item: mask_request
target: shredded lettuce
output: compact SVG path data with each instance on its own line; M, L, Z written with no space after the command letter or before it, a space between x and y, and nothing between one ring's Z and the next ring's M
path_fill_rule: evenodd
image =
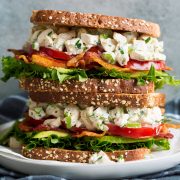
M174 86L179 85L180 85L180 80L175 80L175 78L167 73L167 72L162 71L158 71L152 66L149 71L150 72L139 71L131 73L127 72L119 72L114 69L110 70L108 70L104 68L96 67L97 68L92 70L76 69L71 69L57 68L51 69L53 68L47 68L34 64L30 64L24 63L24 62L8 56L9 57L3 57L2 60L2 70L4 74L4 76L0 79L6 82L8 80L12 77L19 79L19 78L30 77L41 78L51 80L56 80L60 82L61 83L65 81L66 80L73 79L78 80L82 82L86 80L88 79L86 78L118 78L127 80L130 79L136 79L138 85L143 85L147 83L147 81L151 81L155 83L155 88L158 89L162 88L165 84Z

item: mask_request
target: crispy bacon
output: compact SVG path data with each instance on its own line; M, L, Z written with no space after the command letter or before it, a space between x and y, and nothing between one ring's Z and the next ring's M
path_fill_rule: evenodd
M43 124L40 124L36 126L32 126L29 124L27 123L29 122L24 121L18 124L20 125L18 126L21 131L25 132L40 131L48 131L53 130L58 131L62 129L59 128L54 128L47 126Z
M169 129L167 128L165 124L161 124L161 127L159 135L160 134L165 134L169 133Z
M180 124L175 124L165 123L164 125L168 128L173 128L177 129L180 128Z
M100 137L104 136L107 132L100 133L89 131L83 128L77 128L75 127L70 129L66 129L65 126L63 126L59 128L54 128L47 126L41 123L45 120L42 120L40 124L36 124L36 127L35 125L30 123L30 119L26 118L24 121L19 124L19 129L24 132L41 131L46 131L53 130L58 131L62 129L62 128L72 132L72 136L78 138L86 136L93 137ZM178 123L177 125L173 124L162 124L161 127L160 134L159 132L157 136L154 137L157 138L165 138L170 139L174 137L173 134L170 133L168 129L169 127L172 128L180 128L180 126Z
M8 49L8 51L13 53L15 55L23 55L27 54L24 50L20 49L21 50L12 49Z
M22 60L26 63L30 63L31 61L30 57L29 57L25 55L16 55L15 57L17 58L15 59Z
M98 54L94 52L86 52L84 56L85 62L87 61L90 62L95 62L97 63L106 69L110 70L114 69L118 71L128 72L131 71L129 68L123 68L116 65L110 64L106 62L101 58L100 58Z
M169 133L163 134L161 133L157 135L156 138L162 138L171 139L175 136L173 134Z
M34 129L33 127L33 131L48 131L53 130L58 131L62 129L58 128L53 128L49 126L43 125L45 124L41 124L36 127Z
M72 137L77 137L78 138L86 136L93 137L101 137L105 135L106 133L106 131L105 131L102 133L101 134L89 131L83 131L79 134L72 135L74 136Z
M67 62L67 67L78 67L80 62L83 58L84 57L84 53L82 53L74 57Z
M42 54L33 54L31 58L32 58L32 62L41 66L49 68L55 67L59 67L64 68L66 67L66 63L64 61L56 60L45 55L41 53Z
M102 47L94 46L87 51L77 55L76 56L72 55L68 55L64 52L59 51L50 49L50 48L41 47L39 51L34 50L31 48L29 48L28 52L21 50L9 49L9 51L14 53L17 59L23 60L26 63L32 62L41 66L49 68L58 67L66 68L67 67L72 68L81 67L79 68L89 69L93 68L95 66L99 65L105 68L110 70L114 69L120 72L132 72L132 73L137 71L135 67L135 70L133 64L135 62L139 65L137 66L142 66L143 69L146 64L152 61L145 62L143 61L134 60L130 59L130 60L126 66L122 67L118 65L109 64L109 63L103 60L100 56L103 51ZM160 64L156 66L164 70L171 70L173 69L169 67L162 63L158 63ZM59 60L62 58L55 58L61 56L66 59L66 63L64 60ZM141 71L148 72L148 70L142 69ZM156 61L157 63L161 61ZM68 59L71 58L70 60Z

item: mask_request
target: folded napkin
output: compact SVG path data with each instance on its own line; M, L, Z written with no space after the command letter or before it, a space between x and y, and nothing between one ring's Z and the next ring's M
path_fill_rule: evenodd
M26 102L27 104L27 97L28 97L26 93L21 93L21 94L10 96L2 101L0 103L0 124L1 124L14 120L21 118L23 114L27 109ZM31 175L23 174L16 172L13 171L9 169L4 168L0 162L0 179L7 180L19 179L22 180L42 180L40 179L47 180L66 180L63 178L50 175ZM131 177L136 180L143 179L152 179L173 180L179 180L180 178L180 165L177 165L177 166L167 170L157 173L146 175L134 177ZM168 116L178 120L180 120L180 98L178 101L177 99L166 104L166 112ZM132 178L127 178L130 179Z

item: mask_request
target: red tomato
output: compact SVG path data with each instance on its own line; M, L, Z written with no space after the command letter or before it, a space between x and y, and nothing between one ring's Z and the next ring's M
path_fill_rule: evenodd
M26 124L28 124L30 126L35 127L40 125L44 123L43 122L47 119L52 119L55 117L53 116L48 116L47 118L43 118L39 120L34 119L29 116L27 117L26 118L26 122L25 120Z
M135 70L149 70L152 64L154 66L156 70L165 70L166 68L165 61L160 60L156 61L141 61L132 59L130 60L129 60L126 66L125 67L125 68L129 68Z
M144 138L153 137L158 135L161 129L161 126L160 126L153 128L149 127L133 128L120 127L116 125L112 124L108 124L109 131L108 129L109 134L113 135L126 137L131 138L137 139L138 138Z
M26 124L31 125L29 126L35 127L41 124L46 120L43 119L39 120L35 120L35 119L28 117L30 118L26 119Z
M61 51L55 50L48 48L44 47L40 47L40 52L42 52L53 58L57 59L66 60L67 61L73 57Z
M32 131L32 127L28 126L25 122L21 122L18 126L21 131L27 132Z
M45 131L54 130L54 129L48 126L41 124L33 128L33 131Z

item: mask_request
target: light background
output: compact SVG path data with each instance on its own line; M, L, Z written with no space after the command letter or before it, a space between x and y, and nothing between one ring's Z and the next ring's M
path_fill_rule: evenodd
M26 40L29 34L31 25L29 22L29 18L33 9L54 9L75 11L86 12L101 13L109 15L123 16L127 17L140 18L150 21L153 21L160 24L162 33L161 38L164 42L165 46L165 52L167 56L168 65L174 68L173 74L180 78L180 72L179 68L180 64L180 0L0 0L0 56L8 55L6 48L20 48ZM17 80L11 80L6 83L0 82L0 99L12 94L20 92L18 85ZM179 88L167 87L163 90L167 96L167 100L180 97L180 93ZM0 76L2 76L2 71L0 71Z

